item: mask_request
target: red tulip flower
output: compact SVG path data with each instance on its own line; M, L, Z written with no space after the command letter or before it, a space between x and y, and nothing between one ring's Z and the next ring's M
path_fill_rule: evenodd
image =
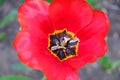
M85 0L53 0L53 2L49 4L49 3L43 0L25 0L25 2L19 7L18 12L18 18L21 28L21 29L18 33L14 41L14 46L17 51L18 51L20 60L26 65L32 68L40 70L44 73L48 80L80 80L78 76L78 75L77 71L86 64L89 63L93 62L98 58L102 56L106 53L107 49L107 45L105 39L106 36L108 32L109 26L109 21L107 17L102 11L98 10L92 10L92 9Z

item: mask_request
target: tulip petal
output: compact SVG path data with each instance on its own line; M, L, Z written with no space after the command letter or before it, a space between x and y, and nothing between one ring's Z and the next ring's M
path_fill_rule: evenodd
M19 7L18 12L18 19L21 27L24 28L34 28L39 27L44 33L48 35L48 33L52 32L52 30L53 30L50 22L49 19L48 11L49 3L46 2L42 0L26 0L28 1L24 1L26 2L24 3Z
M76 34L77 37L79 37L81 42L82 42L89 39L90 38L94 36L98 36L102 38L103 39L104 39L108 32L110 23L109 22L108 18L107 18L106 14L99 10L94 10L94 16L93 21L87 26L83 28L85 29L83 29Z
M43 72L46 76L48 79L49 80L80 80L76 71L73 70L75 69L73 69L69 66L68 65L61 62L56 63L58 62L53 62L50 66L50 67L45 69ZM51 74L51 75L50 76L50 74Z
M72 32L76 33L77 32L83 28L83 27L87 25L92 21L92 16L93 18L92 14L92 10L90 6L88 5L86 1L82 0L55 0L51 3L49 12L50 14L50 18L55 29L58 30L63 30L65 28Z
M40 70L44 68L49 67L49 66L51 64L46 63L49 61L49 62L50 63L50 60L52 63L53 59L54 61L58 59L54 59L57 57L55 57L52 55L51 54L49 50L48 52L48 40L46 36L42 32L39 28L33 28L35 29L30 30L32 29L24 29L24 30L22 29L17 35L14 41L14 46L17 51L18 51L20 60L25 64L33 68L38 69ZM35 35L35 34L39 34L40 35Z

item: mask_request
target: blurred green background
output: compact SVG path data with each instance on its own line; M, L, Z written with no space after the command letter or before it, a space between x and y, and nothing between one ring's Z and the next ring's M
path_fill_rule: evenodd
M42 72L35 70L31 69L24 65L20 62L17 56L17 52L13 49L13 39L14 39L16 34L19 29L19 25L17 19L17 9L21 3L22 4L25 1L23 0L0 0L0 80L46 80ZM95 9L100 9L104 11L108 16L111 22L111 26L109 34L107 37L107 40L109 48L107 55L106 55L98 60L94 63L93 64L89 64L83 68L79 71L79 75L81 79L82 80L120 80L120 0L87 0L90 5ZM47 0L50 2L53 0Z

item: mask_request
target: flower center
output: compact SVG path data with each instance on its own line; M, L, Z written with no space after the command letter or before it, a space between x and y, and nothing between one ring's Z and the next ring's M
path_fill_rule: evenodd
M49 37L49 49L52 53L54 55L60 59L61 60L65 60L72 57L77 55L76 52L77 54L77 50L79 39L76 37L74 37L74 34L70 32L69 32L66 30L63 30L59 31L55 31L55 33L49 35L50 39Z

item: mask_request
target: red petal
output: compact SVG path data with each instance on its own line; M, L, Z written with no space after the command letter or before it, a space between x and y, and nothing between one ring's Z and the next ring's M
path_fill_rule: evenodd
M47 68L50 69L49 67L50 67L53 61L54 63L57 59L52 55L51 55L49 51L42 48L43 49L38 48L40 49L36 49L36 47L30 47L29 49L19 53L19 57L22 62L26 65L32 68L40 70L43 70Z
M17 35L15 40L14 41L14 46L16 49L18 51L20 60L25 64L33 68L38 69L42 69L47 67L50 66L50 62L57 60L53 55L52 56L49 50L48 52L48 40L46 36L42 32L39 28L33 28L35 29L30 30L32 29L26 29L28 30L25 29L20 31Z
M72 67L76 69L82 67L86 64L90 62L94 62L97 58L102 56L106 53L107 49L107 45L104 39L102 39L98 37L94 37L90 39L83 42L79 44L78 54L79 55L75 57L71 59L70 59L67 61Z
M96 10L94 12L94 17L92 23L85 27L84 26L84 30L83 28L78 34L77 32L76 36L79 37L81 42L87 40L92 37L94 36L98 36L102 38L103 39L104 39L108 32L110 24L108 19L106 15L106 13L105 15L102 11Z
M76 72L77 71L75 71L69 66L68 65L61 62L54 62L48 67L50 68L47 68L43 71L46 76L48 79L49 80L80 80Z
M90 6L83 0L54 0L52 4L51 2L50 9L50 19L52 20L53 26L56 27L54 28L58 30L61 29L59 30L66 28L70 31L71 31L75 33L81 29L85 26L89 24L92 20L92 11Z
M52 33L52 30L49 19L48 10L49 4L46 2L42 0L28 0L25 2L19 7L18 12L18 19L22 28L34 28L38 27L46 34L50 33L51 31Z

